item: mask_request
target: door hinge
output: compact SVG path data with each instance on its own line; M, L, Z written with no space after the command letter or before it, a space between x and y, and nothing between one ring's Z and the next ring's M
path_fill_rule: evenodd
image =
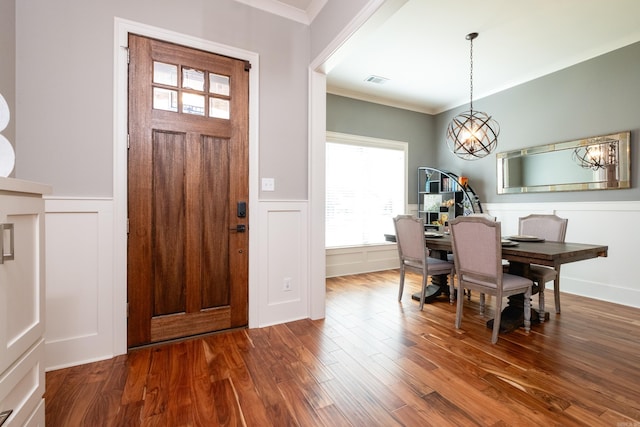
M251 63L248 61L244 61L245 64L244 69L244 70L248 72L249 70L250 72L251 67Z
M130 134L127 134L127 149L130 149Z
M125 46L121 46L122 48L126 50L127 56L127 64L131 63L130 62L130 51L129 47Z
M126 316L128 319L129 315L129 303L127 303L126 308Z
M129 229L130 224L129 222L129 218L127 218L127 234L129 234L130 228Z

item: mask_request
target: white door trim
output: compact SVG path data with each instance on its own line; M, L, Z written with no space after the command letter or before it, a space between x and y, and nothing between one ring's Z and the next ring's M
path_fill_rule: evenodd
M258 190L259 152L258 148L259 112L259 55L256 53L156 27L115 17L114 22L114 155L113 186L114 206L114 288L113 297L114 341L113 346L115 354L125 354L127 350L127 324L126 320L127 304L127 135L128 100L127 76L128 34L133 33L248 61L252 66L249 79L249 210L251 214L249 220L249 230L258 230ZM256 327L258 322L258 289L257 260L251 254L257 254L257 233L253 232L249 237L249 327Z
M399 9L407 0L370 0L360 12L311 63L309 67L309 175L309 236L309 281L310 285L309 300L309 312L312 319L325 318L326 276L325 221L325 154L326 132L326 75L339 61L342 56L357 45L357 37L350 39L358 30L367 31L383 22L385 18ZM377 12L381 18L367 22Z

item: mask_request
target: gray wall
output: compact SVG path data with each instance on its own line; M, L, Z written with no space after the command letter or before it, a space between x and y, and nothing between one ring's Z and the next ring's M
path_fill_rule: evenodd
M479 100L474 100L474 108L489 113L499 122L501 130L497 152L623 131L631 130L632 176L632 189L619 190L496 195L496 154L474 161L466 161L459 159L449 152L444 136L447 125L453 116L467 109L468 105L433 116L330 95L327 99L327 130L391 139L410 141L410 183L408 199L411 204L416 202L416 185L413 170L419 165L438 167L469 177L470 183L483 202L529 202L631 200L640 200L640 191L638 180L638 139L640 135L640 42Z
M2 135L8 139L15 146L15 126L16 120L15 97L15 0L0 0L0 93L6 101L9 107L11 115L10 121L5 129L1 131Z
M447 124L454 115L468 108L468 105L436 116L436 141L439 145L438 158L441 166L468 176L471 184L484 202L527 202L640 200L640 193L637 170L639 164L638 153L638 139L640 135L640 43L636 43L546 76L474 102L474 108L489 113L500 123L501 131L499 139L498 152L551 143L566 141L627 130L631 130L632 178L632 189L619 190L519 194L513 195L496 195L496 154L471 162L460 160L447 151L444 136Z
M16 175L21 178L52 184L56 196L113 196L113 117L114 17L127 19L258 53L260 57L260 117L253 117L259 122L260 175L276 178L276 191L262 196L279 199L307 199L308 66L310 62L310 30L308 26L282 18L231 0L66 0L53 2L49 0L21 0L16 2L17 110L20 120L16 138Z
M432 142L434 131L434 120L432 116L407 110L380 105L331 94L327 94L327 131L338 132L391 140L403 141L409 143L408 158L409 175L408 180L408 203L417 203L417 166L437 166L436 149Z

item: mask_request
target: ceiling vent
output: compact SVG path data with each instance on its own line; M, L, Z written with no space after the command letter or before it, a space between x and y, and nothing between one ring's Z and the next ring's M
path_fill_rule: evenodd
M365 80L367 82L373 83L376 84L385 84L389 79L382 77L373 75L369 75Z

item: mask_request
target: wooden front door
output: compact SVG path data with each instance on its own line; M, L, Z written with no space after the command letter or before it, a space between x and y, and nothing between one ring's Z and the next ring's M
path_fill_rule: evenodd
M249 66L247 62L130 34L129 89L128 242L128 347L248 325L248 83Z

